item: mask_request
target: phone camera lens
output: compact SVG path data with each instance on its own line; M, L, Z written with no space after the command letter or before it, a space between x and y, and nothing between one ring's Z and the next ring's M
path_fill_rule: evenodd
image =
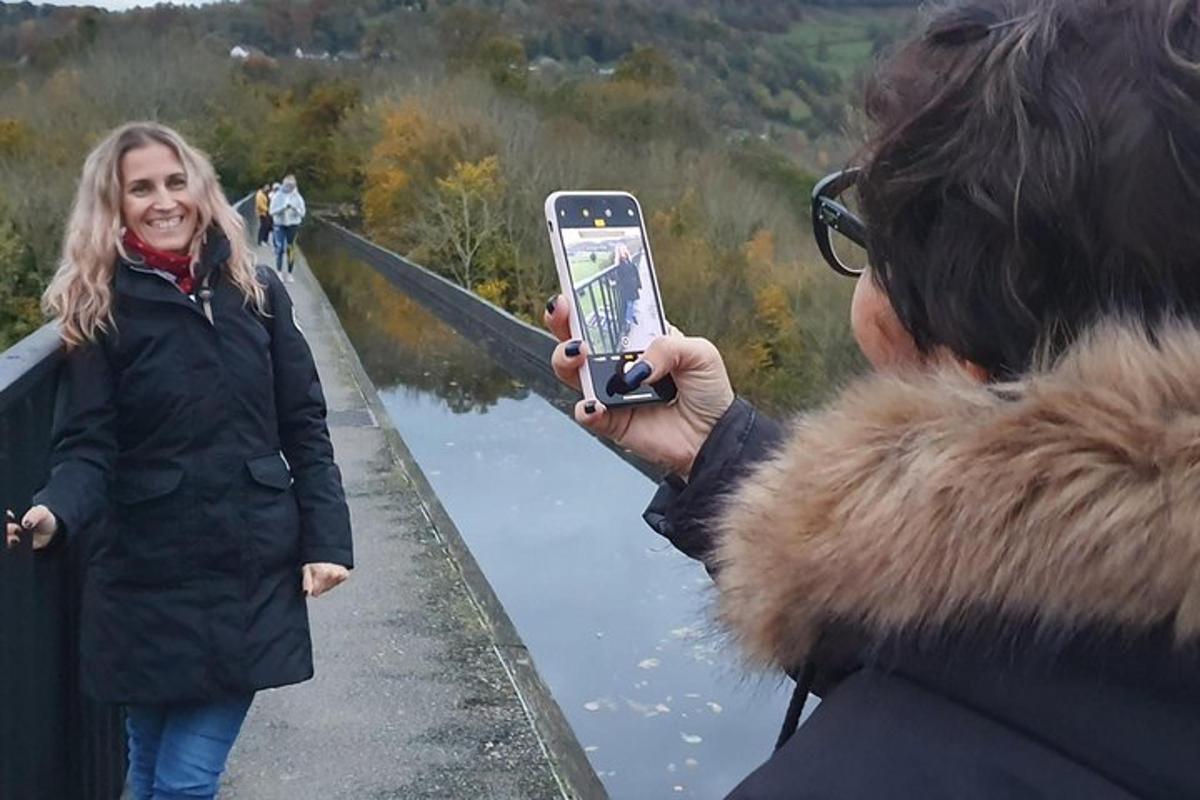
M610 209L606 209L605 212L605 216L607 217L611 217L612 215L612 210Z
M587 209L583 209L582 212L582 216L586 218L590 217L590 211Z

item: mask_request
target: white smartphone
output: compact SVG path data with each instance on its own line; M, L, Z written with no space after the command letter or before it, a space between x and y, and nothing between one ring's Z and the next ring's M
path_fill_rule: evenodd
M587 342L589 355L580 375L583 392L586 399L597 399L610 408L673 400L677 391L669 377L659 382L631 387L625 382L625 372L635 363L653 339L666 334L667 325L639 202L629 193L607 191L562 191L551 194L545 201L545 215L563 295L570 299L570 327L573 338Z

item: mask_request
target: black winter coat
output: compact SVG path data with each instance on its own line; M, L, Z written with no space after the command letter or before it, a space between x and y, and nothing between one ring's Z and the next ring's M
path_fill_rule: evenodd
M734 800L889 798L1109 800L1200 798L1200 447L1200 331L1168 331L1153 346L1141 335L1112 329L1081 345L1053 370L998 393L954 375L868 378L820 413L803 418L788 432L739 399L718 424L696 461L690 483L666 482L647 511L647 521L681 550L705 563L717 582L721 619L755 661L797 674L815 668L820 706L774 755L728 796Z
M349 515L325 420L326 407L311 353L296 323L290 298L271 270L260 267L258 278L266 286L268 316L259 316L222 272L230 247L221 235L211 232L202 261L212 272L212 323L197 304L161 275L120 262L114 276L114 328L105 336L68 354L57 408L50 480L34 501L49 506L73 545L81 548L85 569L81 631L84 689L103 702L148 704L205 700L307 680L313 672L306 605L300 570L304 563L325 562L353 566Z
M631 260L626 259L619 262L615 272L616 286L616 292L619 304L619 309L622 314L626 304L637 299L642 288L640 275L637 265Z

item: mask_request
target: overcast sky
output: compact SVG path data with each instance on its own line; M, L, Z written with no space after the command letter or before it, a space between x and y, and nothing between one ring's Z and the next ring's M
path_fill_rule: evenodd
M88 2L80 2L76 0L33 0L34 4L41 5L54 5L63 6L86 5L104 8L111 10L124 10L136 7L145 7L159 4L153 0L92 0ZM210 3L216 0L172 0L177 5L200 5Z

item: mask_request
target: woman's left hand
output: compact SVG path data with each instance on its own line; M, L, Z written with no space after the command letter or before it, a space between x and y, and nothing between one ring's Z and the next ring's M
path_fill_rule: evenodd
M349 576L349 571L345 566L329 563L311 563L302 566L303 582L303 589L306 595L314 598L318 597L344 582Z
M58 531L58 521L52 512L42 504L29 509L18 525L16 515L10 510L5 510L5 545L8 550L19 546L21 534L30 534L32 539L32 549L41 550L47 547Z

